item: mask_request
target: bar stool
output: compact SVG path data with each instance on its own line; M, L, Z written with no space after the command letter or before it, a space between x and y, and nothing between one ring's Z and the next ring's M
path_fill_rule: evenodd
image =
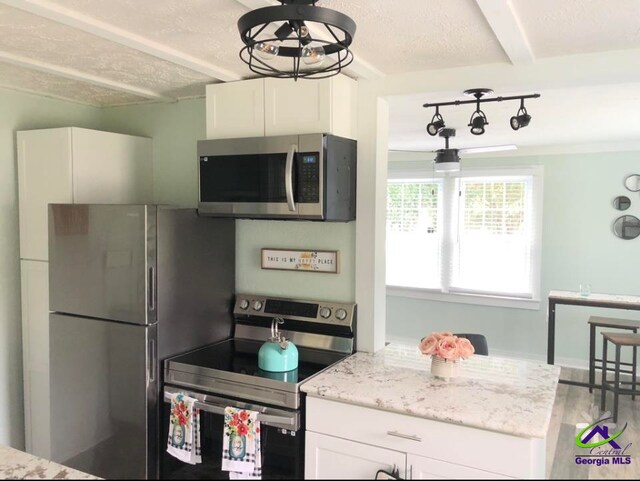
M599 369L603 370L604 364L601 359L595 359L596 341L596 328L601 327L628 330L637 333L640 328L640 321L624 319L619 319L595 316L591 316L588 321L590 328L589 374L589 392L592 393L595 385L595 370ZM629 363L621 363L621 365L633 367L633 371L620 371L623 373L635 375L636 357L636 349L633 350L633 364ZM596 362L600 362L601 366L596 366Z
M634 358L635 363L637 346L640 346L640 334L631 333L602 332L603 340L603 366L606 366L607 362L608 343L611 342L616 348L614 371L614 384L607 383L607 369L602 369L601 406L601 410L605 411L607 389L613 391L614 395L613 423L617 422L619 394L631 394L634 400L636 394L640 394L640 390L636 389L637 384L635 365L632 371L632 382L620 382L620 376L621 372L620 367L621 348L624 346L633 346ZM631 384L631 389L622 389L620 384Z

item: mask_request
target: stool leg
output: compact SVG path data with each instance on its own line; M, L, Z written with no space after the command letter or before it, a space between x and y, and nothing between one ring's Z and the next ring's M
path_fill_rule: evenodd
M632 379L633 385L632 383L632 388L634 393L632 396L632 400L635 400L636 396L635 391L636 391L637 375L637 348L635 345L633 348L633 356Z
M589 363L589 392L593 394L593 387L595 383L595 342L596 344L595 335L595 326L590 324L590 340Z
M607 380L607 368L606 370L607 362L607 346L608 342L606 338L603 338L603 343L602 366L603 365L601 379L602 377L601 388L601 411L605 411L606 405L606 396L607 388L606 384Z
M618 412L619 393L620 387L620 367L621 349L621 345L616 345L615 371L614 392L614 405L613 420L615 424L617 422Z

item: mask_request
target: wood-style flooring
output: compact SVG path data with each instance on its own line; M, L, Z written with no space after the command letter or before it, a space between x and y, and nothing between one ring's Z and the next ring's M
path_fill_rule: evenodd
M559 384L547 442L547 478L556 479L640 479L640 395L633 402L631 396L621 395L619 403L618 428L628 423L627 429L617 440L619 445L623 447L630 442L631 465L577 465L575 459L576 454L588 454L589 450L575 446L575 438L579 431L576 425L582 423L589 423L600 416L600 390L596 389L590 394L588 388ZM563 369L562 378L587 381L587 371ZM613 410L613 393L608 392L606 410Z

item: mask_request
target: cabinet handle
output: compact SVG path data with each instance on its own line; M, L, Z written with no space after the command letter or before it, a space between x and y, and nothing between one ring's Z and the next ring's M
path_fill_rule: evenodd
M418 442L420 442L423 440L419 437L414 435L409 435L397 432L398 431L389 431L388 430L387 435L400 438Z

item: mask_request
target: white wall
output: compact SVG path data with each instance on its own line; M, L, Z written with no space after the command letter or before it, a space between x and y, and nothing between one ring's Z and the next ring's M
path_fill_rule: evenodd
M100 109L67 102L0 89L0 187L0 394L0 443L23 449L24 443L21 323L18 206L15 132L21 130L73 126L97 128L99 124Z

